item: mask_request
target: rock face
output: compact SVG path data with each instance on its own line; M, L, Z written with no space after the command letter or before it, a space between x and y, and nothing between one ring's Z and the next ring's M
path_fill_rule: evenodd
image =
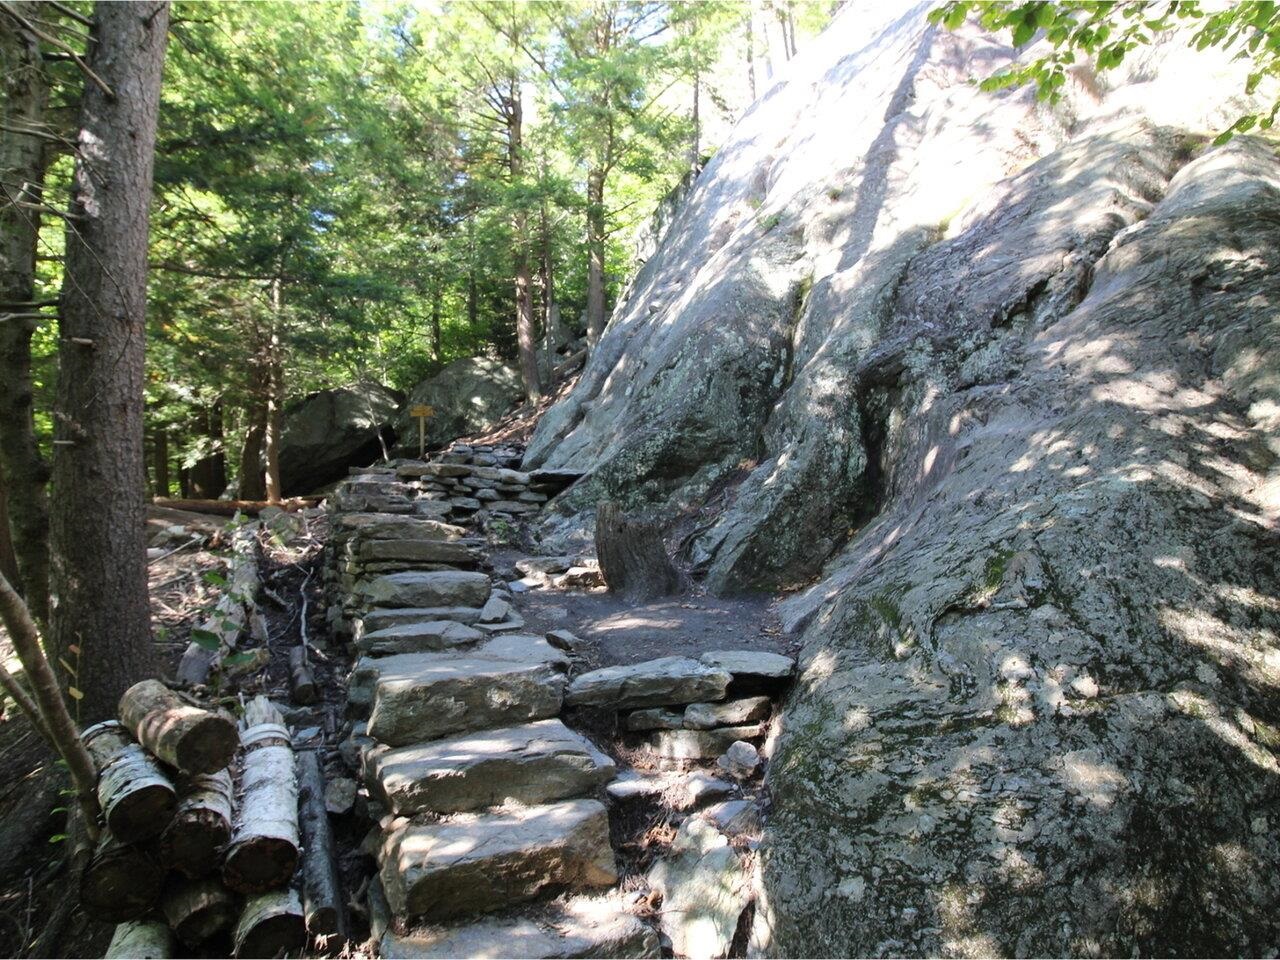
M603 338L574 392L544 418L525 463L589 471L558 503L568 511L600 499L697 504L711 486L726 502L689 551L714 590L786 586L818 573L818 582L783 605L783 625L802 634L802 655L769 770L773 806L761 850L765 893L756 915L765 953L790 956L1218 954L1262 953L1280 936L1280 843L1277 838L1280 661L1276 523L1280 507L1280 247L1280 163L1269 146L1242 136L1219 148L1206 141L1241 111L1242 76L1174 37L1102 76L1073 78L1058 109L1037 106L1027 90L985 95L968 81L996 69L1014 53L984 35L930 30L921 10L855 3L755 107L711 163Z
M415 456L418 451L418 421L407 414L409 407L420 404L431 406L435 412L426 425L426 442L428 447L438 447L458 437L491 429L522 395L520 376L516 370L496 360L484 357L459 359L447 365L439 373L414 387L395 425L399 451Z
M283 493L288 496L310 492L344 476L349 466L362 466L382 456L384 442L390 447L395 435L391 425L403 397L397 392L374 382L315 392L288 407L285 412L281 439L280 466Z

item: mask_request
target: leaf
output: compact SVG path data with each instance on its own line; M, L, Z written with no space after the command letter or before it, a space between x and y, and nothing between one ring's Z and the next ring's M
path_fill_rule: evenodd
M84 694L77 688L73 686L68 686L67 691L68 695L72 697L74 700L79 701L83 699Z
M215 634L207 630L199 628L192 628L190 635L190 640L203 649L211 651L218 651L221 647L221 642L219 637Z
M214 571L206 571L202 576L203 581L215 586L223 587L227 586L228 581L220 574Z
M75 656L79 656L81 652L81 648L76 644L69 644L67 650Z
M58 661L67 672L69 674L73 677L78 677L78 673L65 658L59 656Z
M223 659L222 661L224 668L231 668L249 664L256 661L257 657L256 653L252 651L238 652Z
M58 833L60 834L55 834L50 837L48 842L52 844L58 843L68 839L68 835L64 833Z
M1013 45L1016 47L1022 47L1031 40L1035 32L1034 25L1023 22L1017 25L1013 32Z

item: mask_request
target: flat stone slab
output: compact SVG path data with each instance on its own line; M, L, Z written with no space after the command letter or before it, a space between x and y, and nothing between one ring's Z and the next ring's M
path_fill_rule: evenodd
M446 960L450 958L564 958L656 958L662 956L657 931L627 912L618 895L580 896L517 916L488 917L454 925L428 927L403 936L388 931L381 941L380 956L389 960Z
M357 649L372 656L429 651L440 651L482 642L489 636L471 626L450 620L428 621L398 624L362 634L356 641Z
M379 756L372 764L373 786L394 814L409 816L422 812L453 813L500 805L509 801L535 805L591 793L617 773L613 761L582 736L570 730L556 718L513 727L487 730L391 750Z
M450 606L483 607L488 597L491 585L487 575L476 572L452 571L407 571L378 577L362 585L361 590L364 601L370 606L391 607L429 607Z
M482 609L476 607L453 606L449 607L409 608L375 608L363 614L358 621L364 631L371 632L406 623L440 620L450 620L470 625L478 621Z
M582 674L573 681L566 696L566 705L605 705L623 709L719 700L723 698L731 678L729 671L684 657L667 657L630 665L609 667Z
M386 672L408 673L428 663L448 663L461 657L470 661L481 660L510 662L546 663L559 673L566 673L569 667L569 659L566 653L541 638L519 634L502 634L466 651L450 651L398 654L382 657L363 656L357 661L348 678L348 700L352 705L368 707L372 705L374 687L379 676Z
M771 710L772 702L766 695L714 703L700 703L690 704L685 710L683 716L683 726L690 729L708 729L716 727L746 724L762 720L768 716Z
M449 477L463 477L471 474L472 469L469 465L438 462L422 462L414 464L406 464L399 467L396 472L400 478L434 477L444 478Z
M491 912L535 897L547 887L591 888L613 885L618 876L609 837L607 810L596 800L575 800L553 804L522 808L437 823L410 823L392 832L383 842L380 875L391 911L398 917L443 920L471 913Z
M706 730L660 730L650 735L645 743L648 751L661 758L675 760L714 759L722 755L735 741L754 739L764 734L764 725L753 725L721 728Z
M701 655L700 660L705 664L723 669L733 674L735 678L771 680L783 680L791 676L795 667L795 659L784 655L763 651L741 650L721 650L708 652Z
M424 658L414 663L403 663L393 670L381 670L373 684L372 707L368 723L368 736L392 746L401 746L463 732L513 724L556 716L561 708L566 679L556 664L530 659L491 659L481 656L406 655Z
M462 543L444 540L410 539L367 540L359 545L358 554L360 559L368 561L379 561L394 560L410 562L424 562L474 566L480 559L476 551Z
M515 563L515 569L523 575L528 576L542 574L549 574L562 573L574 565L574 558L567 556L537 556L521 559Z
M664 729L679 729L684 727L684 713L664 708L649 708L635 711L627 715L624 724L626 731L646 731Z
M402 514L351 513L335 515L334 526L339 531L354 532L364 539L455 541L466 538L470 535L465 528L428 518Z

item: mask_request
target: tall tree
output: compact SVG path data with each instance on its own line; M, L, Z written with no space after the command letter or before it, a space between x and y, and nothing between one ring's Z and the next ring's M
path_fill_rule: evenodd
M49 469L40 451L35 432L30 345L38 323L46 319L34 297L37 241L42 203L46 148L55 137L43 123L49 87L34 24L43 10L39 2L12 2L0 6L0 75L4 93L0 105L0 273L0 471L7 479L9 523L19 576L18 586L37 622L48 621L48 510L46 488Z
M52 531L53 567L52 644L58 655L78 668L82 720L97 720L114 714L120 694L130 684L157 671L151 638L145 548L143 401L148 225L161 75L167 39L169 3L152 1L136 3L96 3L87 63L92 72L82 99L66 245L65 276L60 305L59 377L55 410Z

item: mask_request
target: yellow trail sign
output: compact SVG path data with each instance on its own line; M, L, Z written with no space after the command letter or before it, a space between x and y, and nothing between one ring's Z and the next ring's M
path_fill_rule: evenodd
M434 414L434 410L431 406L423 404L414 405L409 408L409 416L417 418L423 418L430 417Z
M419 428L419 459L425 459L425 421L434 414L434 410L431 406L423 404L416 404L409 408L409 415L417 419Z

